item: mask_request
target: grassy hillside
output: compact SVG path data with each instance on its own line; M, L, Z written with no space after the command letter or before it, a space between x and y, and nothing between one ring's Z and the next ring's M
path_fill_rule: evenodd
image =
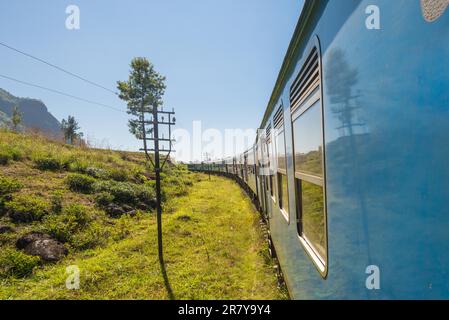
M51 142L40 136L20 135L0 131L0 244L0 299L124 299L209 298L226 299L250 298L273 299L286 297L278 289L258 224L257 213L235 183L221 178L206 179L201 175L188 173L184 167L171 165L164 171L164 205L165 273L158 263L154 207L154 183L145 169L145 162L141 154L77 148ZM18 240L32 232L38 232L63 245L68 250L59 261L48 261L17 248ZM81 271L79 291L66 289L66 268L71 265L77 265Z

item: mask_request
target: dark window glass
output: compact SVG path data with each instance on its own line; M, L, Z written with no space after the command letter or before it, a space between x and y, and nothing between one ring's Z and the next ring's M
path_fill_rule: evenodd
M288 193L287 176L284 174L278 173L278 177L279 195L279 205L281 209L288 213Z
M281 187L282 183L282 175L281 173L277 173L277 179L278 191L279 207L282 208L282 191Z

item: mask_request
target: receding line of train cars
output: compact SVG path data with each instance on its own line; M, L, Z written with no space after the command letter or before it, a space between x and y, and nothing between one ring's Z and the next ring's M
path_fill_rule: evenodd
M447 56L449 45L441 36L449 34L449 18L445 10L449 1L371 0L346 1L336 0L307 0L300 17L253 147L240 155L220 161L190 165L191 169L217 172L236 177L251 190L268 222L271 236L291 297L301 299L394 299L449 298L449 214L447 208L449 172L447 138L449 134L449 67ZM381 19L380 29L369 27L373 19ZM438 12L433 20L428 18L428 12Z

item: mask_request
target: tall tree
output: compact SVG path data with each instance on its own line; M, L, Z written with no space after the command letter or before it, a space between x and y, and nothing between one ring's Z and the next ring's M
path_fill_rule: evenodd
M131 62L131 68L129 78L127 82L118 81L119 97L127 103L128 108L127 112L133 116L129 121L130 132L143 141L145 153L147 158L153 165L156 177L155 189L156 189L157 214L158 253L160 265L162 269L162 273L165 274L165 268L163 258L162 229L161 182L160 172L161 172L159 155L158 118L158 107L162 105L162 97L165 91L165 78L155 71L153 65L145 58L134 58ZM147 144L147 139L151 140L152 133L154 134L153 138L154 146L154 164L152 161L149 153L150 151ZM153 118L153 122L149 121L145 118L145 114L151 114ZM150 129L145 129L148 122ZM151 135L147 138L147 133Z
M68 143L72 145L76 139L80 139L83 135L79 130L80 128L78 123L74 117L75 116L68 116L67 120L63 119L61 123L61 130L63 131L65 140Z
M165 77L164 77L155 71L153 64L143 57L137 57L132 60L130 65L131 67L130 73L128 81L117 81L119 92L119 98L127 102L127 113L135 117L129 120L128 125L131 133L135 135L137 139L142 139L142 132L151 133L151 129L146 131L143 121L145 113L153 112L153 108L157 108L162 105L162 97L165 91Z
M18 107L19 106L14 106L12 112L12 120L11 118L13 125L14 131L16 131L17 133L18 126L22 123L23 115L20 111Z

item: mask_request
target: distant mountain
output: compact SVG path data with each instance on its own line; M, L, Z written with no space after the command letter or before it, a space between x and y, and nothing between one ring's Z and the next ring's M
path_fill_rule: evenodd
M5 90L0 88L0 124L10 126L13 107L16 105L23 114L23 124L26 128L33 129L38 129L45 133L53 135L60 135L60 122L50 113L45 105L42 101L36 99L15 97L10 93Z

